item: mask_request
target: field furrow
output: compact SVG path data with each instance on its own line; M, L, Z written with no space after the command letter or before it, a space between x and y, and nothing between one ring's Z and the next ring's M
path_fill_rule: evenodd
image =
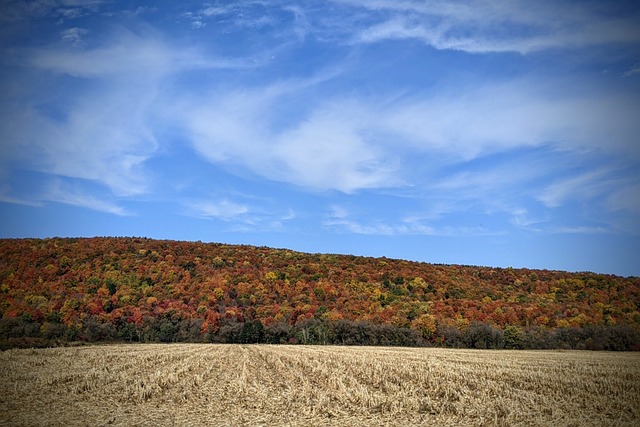
M175 344L171 345L120 345L30 350L11 350L0 353L0 425L17 426L184 426L219 425L232 426L385 425L562 426L634 426L640 424L640 353L533 351L488 351L359 347Z

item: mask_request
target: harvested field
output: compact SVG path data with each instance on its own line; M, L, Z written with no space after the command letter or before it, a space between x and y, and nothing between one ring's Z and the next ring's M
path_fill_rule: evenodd
M553 351L477 351L469 350L350 347L177 344L173 345L117 345L45 349L11 350L0 353L0 425L23 426L192 426L211 425L242 426L377 425L620 426L640 426L640 353L622 353Z

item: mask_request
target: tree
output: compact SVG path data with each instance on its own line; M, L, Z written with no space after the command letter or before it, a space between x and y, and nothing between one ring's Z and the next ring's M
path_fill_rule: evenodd
M474 322L463 332L463 340L466 344L465 346L470 348L489 349L504 348L503 332L501 330L497 329L486 323Z
M505 348L510 349L520 349L524 348L524 333L520 327L509 325L505 327L503 336L504 340L504 344Z
M264 327L260 320L256 320L244 323L241 330L239 337L239 342L244 343L251 344L256 343L260 343L264 341Z
M430 314L422 314L411 322L411 328L418 331L422 336L426 340L430 340L433 336L436 330L436 321L435 317Z

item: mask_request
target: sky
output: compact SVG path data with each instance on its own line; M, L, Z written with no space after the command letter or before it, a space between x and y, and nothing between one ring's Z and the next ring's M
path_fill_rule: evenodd
M4 0L0 6L0 237L144 236L149 238L259 245L309 252L381 256L436 263L576 271L640 276L640 7L634 1L418 1L410 0L210 1Z

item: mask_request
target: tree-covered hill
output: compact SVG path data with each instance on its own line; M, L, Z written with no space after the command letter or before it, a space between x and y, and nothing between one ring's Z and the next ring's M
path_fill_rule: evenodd
M0 239L0 338L4 346L111 340L142 341L283 342L394 345L436 345L487 348L541 348L640 349L640 278L587 273L432 264L382 258L302 253L289 250L250 246L128 238L58 238L50 239Z

